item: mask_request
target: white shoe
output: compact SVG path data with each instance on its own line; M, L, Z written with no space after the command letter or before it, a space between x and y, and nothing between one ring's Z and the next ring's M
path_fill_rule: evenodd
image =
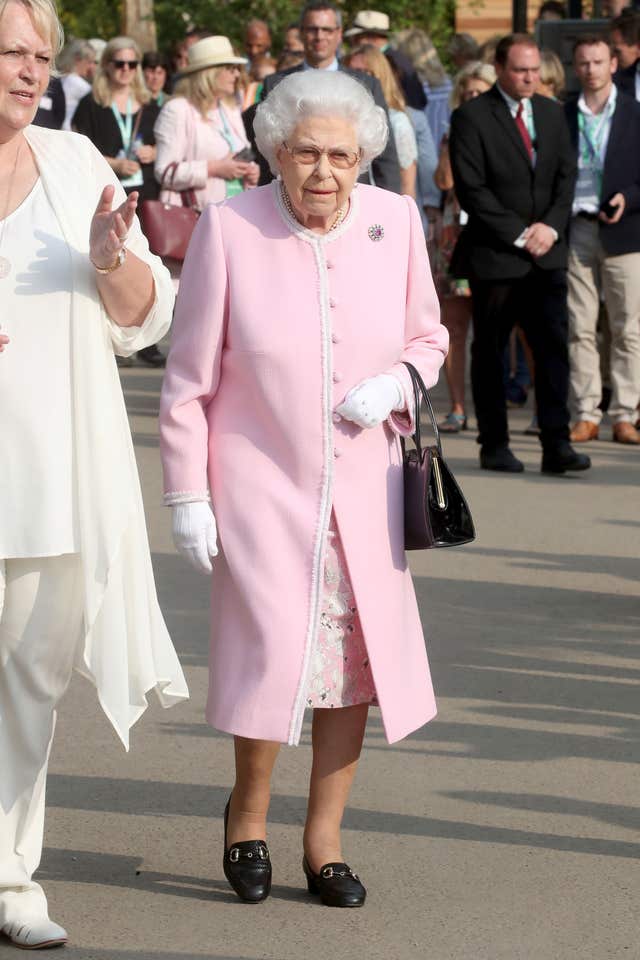
M68 934L62 927L47 918L40 918L7 923L1 928L1 932L10 939L13 944L23 949L41 949L65 945L68 939Z

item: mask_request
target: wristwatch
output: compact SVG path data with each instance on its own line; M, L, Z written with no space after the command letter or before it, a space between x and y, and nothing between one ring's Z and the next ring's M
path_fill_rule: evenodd
M99 268L92 260L91 262L98 274L103 275L107 275L113 272L123 265L126 259L126 248L122 247L116 256L115 262L106 268Z

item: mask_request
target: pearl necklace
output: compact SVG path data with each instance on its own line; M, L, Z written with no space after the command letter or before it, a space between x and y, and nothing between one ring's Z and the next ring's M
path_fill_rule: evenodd
M284 184L285 183L281 183L281 197L284 205L291 218L299 223L300 223L299 219L294 210L291 200ZM337 211L334 221L327 232L330 232L336 229L344 219L345 215L345 207L340 207Z
M18 164L18 161L22 147L22 142L20 142L17 151L11 176L9 180L7 196L2 223L2 227L0 231L0 251L2 248L8 215L13 184ZM4 279L10 274L12 266L10 260L0 254L0 279Z

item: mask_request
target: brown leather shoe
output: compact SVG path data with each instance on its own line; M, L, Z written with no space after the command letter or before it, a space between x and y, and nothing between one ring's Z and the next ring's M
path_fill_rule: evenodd
M599 425L590 421L581 420L575 424L570 433L570 440L574 443L585 443L598 438L599 434Z
M613 441L620 443L632 445L640 445L640 433L631 422L623 421L613 424Z

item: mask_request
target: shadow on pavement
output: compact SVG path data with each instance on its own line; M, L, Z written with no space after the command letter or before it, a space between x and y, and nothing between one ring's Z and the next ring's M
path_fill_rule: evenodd
M639 832L640 828L640 808L615 804L602 803L561 796L538 794L521 794L485 791L445 791L440 795L453 799L457 799L476 804L482 804L511 809L542 813L558 814L574 817L584 817Z
M226 881L186 875L150 871L141 867L142 858L96 852L45 848L38 877L48 882L54 881L95 884L211 902L218 902L245 908ZM274 884L270 895L273 899L314 904L303 888L295 888Z
M151 950L147 947L140 950L127 950L97 949L89 947L76 947L67 945L60 956L67 960L258 960L258 957L241 957L235 955L212 953L208 948L206 953L188 953L166 952ZM45 956L54 956L50 952Z
M57 775L49 775L49 805L70 809L123 813L146 816L184 816L210 818L219 814L227 797L227 788L190 784ZM640 843L625 841L546 833L401 814L393 812L351 808L346 810L344 825L345 829L398 836L411 836L541 848L574 853L640 859ZM301 797L274 795L269 814L270 823L297 825L303 823L307 801ZM68 874L49 879L73 880L74 864L69 859ZM91 872L89 882L111 882ZM130 875L127 886L135 886L139 878ZM44 876L47 880L47 861L43 863ZM95 864L99 864L101 858L97 854ZM533 804L537 795L532 795Z

